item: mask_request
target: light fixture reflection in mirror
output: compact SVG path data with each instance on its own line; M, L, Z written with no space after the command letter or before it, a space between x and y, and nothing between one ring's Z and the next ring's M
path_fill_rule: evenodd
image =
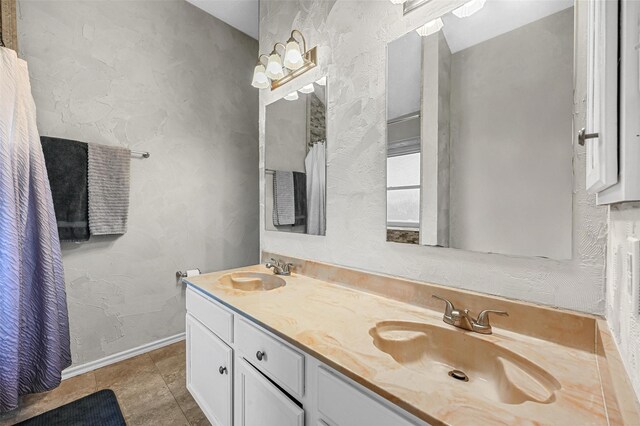
M481 10L484 7L486 0L471 0L460 7L452 11L453 15L457 16L459 18L465 18L470 16Z
M431 21L421 27L419 27L416 31L419 35L423 37L427 37L440 31L444 26L443 22L441 18L436 19Z
M314 89L313 84L309 84L299 89L300 94L301 93L306 94L314 92Z
M433 0L407 0L403 2L403 14L405 15L428 3Z
M471 0L453 11L454 15L460 18L468 17L472 15L482 9L486 1L487 0ZM394 4L398 5L403 3L403 14L405 15L414 10L430 2L432 0L389 0Z

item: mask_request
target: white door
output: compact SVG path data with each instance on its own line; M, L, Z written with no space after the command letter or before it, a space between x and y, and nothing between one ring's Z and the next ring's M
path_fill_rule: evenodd
M245 360L237 357L236 368L236 426L304 426L304 411L276 386Z
M589 0L585 3L588 7L588 26L587 77L586 134L597 134L597 136L582 141L586 147L586 190L591 193L597 193L617 183L618 179L618 121L617 117L618 109L618 1Z
M186 322L187 362L186 370L187 388L211 423L217 426L232 426L232 404L233 350L190 314L186 314Z

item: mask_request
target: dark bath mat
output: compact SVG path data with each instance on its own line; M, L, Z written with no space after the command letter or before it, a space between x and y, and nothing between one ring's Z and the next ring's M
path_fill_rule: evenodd
M36 426L122 426L126 425L115 395L112 390L107 389L92 394L19 423L17 425Z

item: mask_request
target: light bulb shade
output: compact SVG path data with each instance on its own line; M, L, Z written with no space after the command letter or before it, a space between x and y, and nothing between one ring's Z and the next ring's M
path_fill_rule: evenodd
M486 0L471 0L460 7L452 11L453 14L459 18L465 18L470 16L474 14L483 8Z
M255 67L252 82L252 86L259 89L264 89L270 87L270 82L266 74L265 67L261 64L259 64Z
M299 92L305 94L313 93L314 91L314 87L312 83L311 83L299 89Z
M325 76L320 79L316 81L316 85L317 84L320 86L326 86L326 80L327 80L326 76Z
M441 18L436 19L431 21L419 28L415 31L421 36L426 37L436 33L440 31L444 26L443 22Z
M298 100L299 98L297 91L295 91L285 96L284 99L290 101Z
M280 56L275 52L270 55L266 69L266 76L273 80L278 80L284 77L284 72L282 66L282 62Z
M297 70L303 66L304 62L300 46L295 40L290 40L286 46L284 57L284 66L291 70Z
M408 0L390 0L391 2L392 3L397 5L398 4L402 4L406 2Z

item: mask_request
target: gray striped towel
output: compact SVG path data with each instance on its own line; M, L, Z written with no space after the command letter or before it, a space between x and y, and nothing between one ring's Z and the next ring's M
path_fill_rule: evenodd
M290 171L274 171L274 199L273 220L274 226L291 225L295 224L295 213L294 192L293 173Z
M125 148L93 144L88 144L88 172L89 226L91 235L103 235L122 234L126 233L129 203L130 181L130 173L131 151Z

